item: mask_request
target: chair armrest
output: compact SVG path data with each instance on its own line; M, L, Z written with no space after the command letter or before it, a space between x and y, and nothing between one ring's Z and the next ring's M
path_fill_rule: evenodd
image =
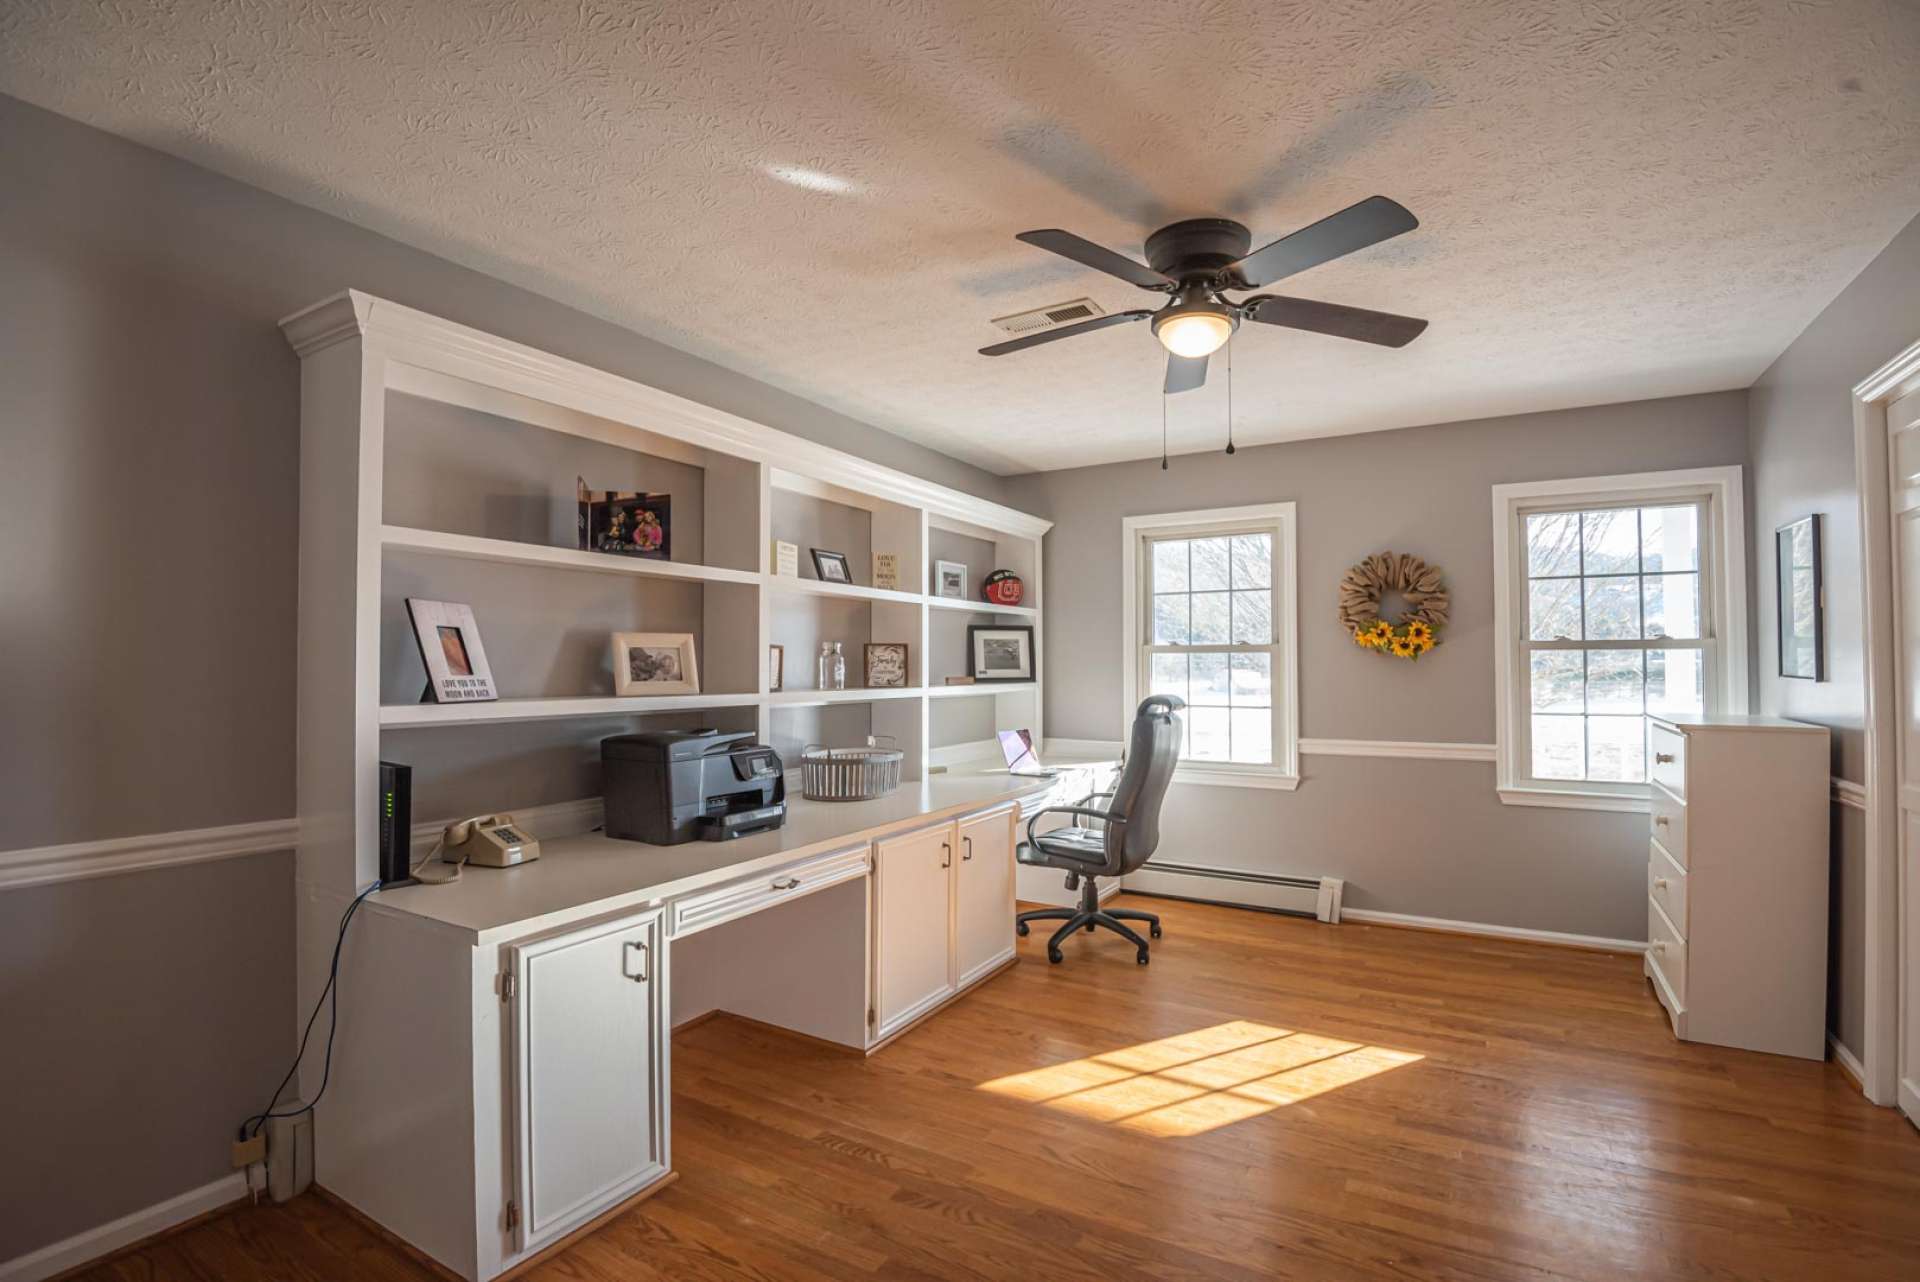
M1050 814L1072 814L1077 818L1082 816L1101 820L1108 823L1126 823L1125 816L1112 811L1079 806L1049 807L1035 812L1028 818L1026 832L1029 846L1035 841L1034 825L1040 817Z

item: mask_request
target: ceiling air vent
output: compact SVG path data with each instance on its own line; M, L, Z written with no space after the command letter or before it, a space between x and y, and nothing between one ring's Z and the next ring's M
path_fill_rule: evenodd
M1104 309L1090 299L1082 298L994 319L991 323L1004 332L1015 336L1036 333L1095 318L1105 314Z

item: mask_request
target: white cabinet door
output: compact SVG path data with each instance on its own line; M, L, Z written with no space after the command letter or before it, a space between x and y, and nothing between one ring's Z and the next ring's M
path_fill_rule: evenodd
M666 1174L668 1053L666 997L669 990L660 910L622 917L513 946L509 951L514 984L515 1210L517 1250L526 1251L579 1225Z
M965 820L959 825L960 856L957 864L955 950L958 987L967 986L1011 957L1014 951L1014 834L1015 810L1011 808Z
M885 1037L949 995L954 989L951 965L952 884L957 841L954 824L945 824L876 843L874 930L874 1041Z

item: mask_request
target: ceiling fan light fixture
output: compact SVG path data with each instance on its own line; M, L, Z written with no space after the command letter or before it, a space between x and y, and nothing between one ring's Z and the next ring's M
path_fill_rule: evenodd
M1191 358L1208 356L1226 343L1235 330L1235 317L1226 307L1210 302L1183 302L1167 308L1154 317L1152 324L1154 334L1166 349L1175 356Z

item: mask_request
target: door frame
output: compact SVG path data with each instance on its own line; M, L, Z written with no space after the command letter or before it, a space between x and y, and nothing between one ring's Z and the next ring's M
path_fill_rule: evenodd
M1920 342L1915 342L1854 387L1852 393L1856 474L1862 535L1863 639L1866 680L1864 711L1866 760L1864 1045L1861 1049L1864 1094L1876 1104L1896 1105L1899 1095L1901 910L1897 758L1900 713L1896 671L1896 596L1894 584L1887 405L1920 386Z

